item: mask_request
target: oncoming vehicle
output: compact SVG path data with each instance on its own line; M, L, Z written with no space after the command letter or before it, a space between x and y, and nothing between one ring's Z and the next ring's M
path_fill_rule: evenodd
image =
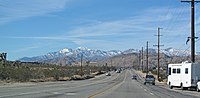
M120 73L121 71L119 69L115 72Z
M154 85L155 85L155 79L153 75L146 75L145 81L144 84L145 86L147 82L148 83Z
M106 72L106 76L111 76L111 73L109 71L107 74Z

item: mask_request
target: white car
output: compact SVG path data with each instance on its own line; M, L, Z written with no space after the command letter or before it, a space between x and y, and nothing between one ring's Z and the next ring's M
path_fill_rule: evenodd
M107 74L106 72L106 76L111 76L111 73L109 71Z
M197 89L196 87L198 93L200 90L200 81L198 81L197 84Z

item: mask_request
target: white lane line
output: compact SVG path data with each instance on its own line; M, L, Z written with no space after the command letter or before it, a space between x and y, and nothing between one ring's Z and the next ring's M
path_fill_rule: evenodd
M75 93L67 93L64 95L70 95L73 96L78 94Z
M155 95L154 94L150 92L151 95Z
M56 92L52 92L52 94L61 94L63 93Z
M91 95L86 98L95 98L95 96L98 96L102 94L108 93L108 91L116 89L122 85L122 84L126 82L125 81L127 78L127 70L124 75L125 75L124 79L122 79L124 80L118 83L113 84L115 85L109 85L110 87L105 89L101 89L92 95ZM117 78L116 77L116 79L117 79Z
M151 92L148 93L153 96L154 94ZM148 92L147 89L144 89L144 91Z
M29 92L25 93L21 93L12 95L8 95L0 96L1 97L8 97L19 96L23 95L36 94L41 93L39 92Z
M48 92L52 92L58 90L66 90L76 88L83 87L87 86L101 83L105 83L105 81L96 81L98 82L87 83L89 84L84 84L76 86L72 86L67 88L62 88L56 89L52 88L54 89L49 89ZM5 95L1 96L0 94L0 98L3 97L7 97L20 96L25 95L36 94L45 93L48 91L44 90L40 90L42 91L30 92L23 93L13 94ZM117 78L119 75L119 73L116 77L116 78L113 79L113 80ZM46 86L43 87L52 87L48 85ZM122 81L125 82L125 79ZM61 84L64 85L68 85L66 84ZM57 84L53 85L56 86L56 85Z

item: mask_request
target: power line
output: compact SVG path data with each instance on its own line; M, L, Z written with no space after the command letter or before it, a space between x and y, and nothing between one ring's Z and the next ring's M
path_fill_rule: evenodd
M175 30L174 26L175 28L174 23L175 23L179 20L180 20L181 17L179 16L183 16L184 11L185 12L184 8L185 10L185 6L183 7L169 8L166 15L170 15L171 17L171 19L167 22L168 23L164 25L160 25L166 28L165 29L163 32L167 33L165 34L170 34L170 32L175 31L174 28ZM165 37L166 40L170 40L170 42L172 42L176 40L178 38L176 37ZM184 44L179 47L181 48L186 44ZM183 32L185 32L185 28L184 31L180 31Z

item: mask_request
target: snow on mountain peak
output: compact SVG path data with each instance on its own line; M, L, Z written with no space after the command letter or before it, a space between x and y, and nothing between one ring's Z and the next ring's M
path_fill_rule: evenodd
M114 50L106 51L90 49L83 47L79 47L75 49L65 48L59 51L55 52L51 52L46 55L36 56L37 57L32 57L26 58L28 57L21 58L18 60L22 61L35 62L55 59L62 58L65 56L70 58L71 59L73 58L75 60L80 60L80 54L83 54L84 58L87 58L89 60L99 60L103 58L110 57L117 55L124 54L135 53L139 53L139 50L135 49L131 49L123 51L118 50ZM188 50L182 50L171 48L166 48L168 49L164 49L160 51L166 55L171 56L186 56L190 55L190 51ZM156 53L156 49L149 49L149 52L154 54ZM200 54L200 53L196 53L196 54Z
M59 53L66 53L70 52L68 48L65 48L61 50L60 49Z
M88 47L79 47L75 49L77 49L77 50L90 51L91 49L86 48Z
M168 49L164 49L172 53L173 52L177 50L172 48L166 48Z
M173 55L180 56L189 56L190 55L190 51L188 50L180 50L172 48L168 48L161 51L163 52L163 53L169 56L175 56Z

